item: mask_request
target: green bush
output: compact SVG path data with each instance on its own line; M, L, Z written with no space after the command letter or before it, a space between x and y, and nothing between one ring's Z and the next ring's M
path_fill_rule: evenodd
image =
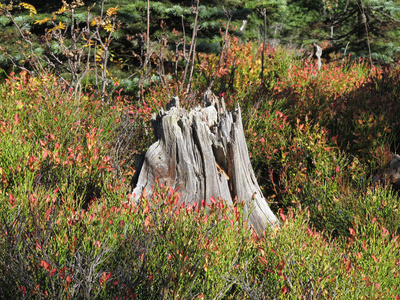
M371 67L363 61L325 64L319 73L312 62L298 60L284 49L267 48L263 83L260 59L263 47L253 43L242 45L233 38L221 61L214 54L201 54L202 62L196 63L191 92L187 93L174 78L150 72L140 103L135 103L119 88L107 104L90 83L79 95L65 89L53 75L31 77L25 72L9 75L0 89L0 298L48 298L109 299L113 298L218 299L281 299L304 298L329 299L399 299L399 194L387 183L373 179L385 168L390 151L398 148L399 70L397 66L390 69ZM179 202L179 190L157 185L151 197L143 195L139 203L132 203L130 195L134 161L153 141L150 118L175 94L179 95L183 107L189 108L197 102L213 77L213 91L224 96L228 109L241 104L246 137L253 167L267 200L281 221L279 227L269 229L259 237L247 227L240 206L228 208L223 201L211 199L211 205L187 206Z

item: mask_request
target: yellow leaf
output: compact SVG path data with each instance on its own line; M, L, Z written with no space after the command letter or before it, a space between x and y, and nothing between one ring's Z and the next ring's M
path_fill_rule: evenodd
M20 6L21 6L26 9L29 10L31 18L34 15L32 14L37 14L37 12L34 6L28 3L22 2L21 1Z
M114 8L112 7L107 10L107 15L110 16L117 14L118 9L119 11L118 4L117 7Z
M58 24L59 29L65 29L65 24L61 22L59 22L59 26Z
M57 14L61 14L69 9L65 6L67 5L63 5L56 13Z
M108 32L114 32L114 29L112 24L106 24L103 28Z
M86 44L82 46L83 48L88 47L90 47L94 45L94 43L92 40L90 41Z
M61 22L58 23L60 24L56 26L48 31L49 34L51 31L61 30L65 29L65 24Z
M52 19L46 18L42 20L37 20L33 23L36 24L37 24L41 25L45 23L46 23Z

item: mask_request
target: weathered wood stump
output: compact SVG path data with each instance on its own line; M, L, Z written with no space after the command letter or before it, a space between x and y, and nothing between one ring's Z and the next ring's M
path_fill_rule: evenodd
M149 147L142 160L137 166L137 170L133 182L133 199L138 202L145 188L149 196L157 181L173 188L180 187L180 201L192 205L196 202L200 203L203 199L208 203L211 197L224 199L228 205L234 205L234 201L244 201L244 209L245 217L259 235L268 227L278 225L278 220L270 209L258 185L249 157L242 124L240 107L238 106L233 113L227 112L222 98L221 105L212 93L207 92L204 99L204 107L197 107L188 111L179 107L179 100L175 97L167 106L167 111L161 110L157 115L153 114L153 123L155 135L157 141Z

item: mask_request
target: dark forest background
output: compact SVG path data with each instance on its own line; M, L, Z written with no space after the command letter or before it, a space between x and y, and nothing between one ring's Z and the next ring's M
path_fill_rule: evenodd
M396 1L354 0L302 0L250 1L228 0L217 1L199 0L199 27L197 43L197 51L218 52L223 45L221 31L225 31L228 23L230 34L239 36L242 41L255 40L275 45L283 45L299 49L315 43L324 46L323 59L335 59L339 55L351 55L355 57L364 57L380 63L391 63L397 61L400 53L400 3ZM121 22L121 28L114 36L117 40L113 45L118 58L122 58L127 66L135 65L139 63L134 53L139 54L143 51L143 35L146 31L147 1L106 1L106 7L119 7L118 17ZM195 1L150 1L150 36L152 41L167 39L171 48L178 37L176 32L185 33L189 39L193 30ZM62 7L61 1L32 1L25 1L36 7L38 14L32 17L24 10L18 18L18 23L23 24L33 35L43 34L46 24L39 25L34 23ZM1 45L8 49L16 47L15 43L20 37L6 16L0 16ZM77 20L84 22L86 17L86 7L96 4L96 1L85 1L85 5L76 15ZM0 67L5 69L11 65L5 56L0 54ZM99 6L94 5L93 11L100 10ZM5 5L9 1L0 1ZM15 55L19 55L16 48Z

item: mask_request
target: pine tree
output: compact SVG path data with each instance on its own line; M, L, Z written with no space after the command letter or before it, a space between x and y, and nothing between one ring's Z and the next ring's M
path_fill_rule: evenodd
M356 0L352 1L336 0L324 0L324 10L325 22L330 30L330 34L327 34L328 39L335 45L337 50L343 50L348 44L348 49L355 54L375 60L382 60L388 62L393 61L394 58L400 54L400 33L399 28L400 20L397 18L400 12L400 4L394 1L370 0Z

